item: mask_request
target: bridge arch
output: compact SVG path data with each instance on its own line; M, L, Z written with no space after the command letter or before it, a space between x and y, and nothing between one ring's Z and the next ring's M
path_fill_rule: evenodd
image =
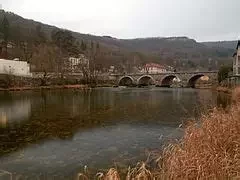
M209 76L202 74L198 74L194 75L191 77L190 78L188 81L188 87L195 88L197 80L201 79L200 78L205 76L209 78Z
M175 78L179 81L181 81L179 77L178 76L173 74L171 74L164 76L161 80L161 86L166 87L170 87L172 83Z
M134 79L130 76L124 76L120 78L118 82L118 85L121 86L130 86L134 84Z
M145 75L141 76L139 79L138 77L137 84L138 85L146 86L155 84L155 81L153 77L149 75Z

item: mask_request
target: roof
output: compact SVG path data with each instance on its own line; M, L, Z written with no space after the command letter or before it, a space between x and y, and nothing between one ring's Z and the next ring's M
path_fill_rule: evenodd
M163 69L167 68L165 66L155 63L149 63L144 66L146 67L154 67Z
M240 41L239 39L237 45L236 50L238 50L238 48L240 45ZM234 58L237 54L237 53L236 51L233 55Z

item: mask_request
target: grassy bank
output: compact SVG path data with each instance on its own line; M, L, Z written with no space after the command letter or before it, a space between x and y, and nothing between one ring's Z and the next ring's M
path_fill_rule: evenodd
M87 85L75 84L77 85L60 85L44 86L39 86L33 87L29 86L23 87L16 87L4 88L0 88L0 91L18 91L35 90L43 90L60 89L74 89L85 90L90 89L92 88Z
M143 162L142 165L133 168L129 168L127 173L121 179L122 175L115 169L111 169L104 174L99 172L97 175L97 179L108 180L118 180L122 179L131 180L142 180L165 179L192 179L190 180L199 179L240 179L240 88L238 88L233 91L233 99L234 101L231 107L227 110L219 109L215 109L210 114L201 116L201 124L194 122L190 123L186 128L184 137L178 143L172 144L167 147L156 161L159 167L149 170ZM82 174L78 174L78 179L92 179L87 176L87 172Z
M24 77L16 76L12 75L0 74L0 91L17 91L32 90L53 89L84 89L82 90L98 87L111 87L115 84L114 83L113 81L107 80L95 79L90 82L83 79L76 78L70 77L63 78L55 77L34 77L36 78L28 77Z
M68 89L85 90L89 90L93 88L104 87L113 87L113 85L109 84L102 84L94 86L86 85L76 84L74 85L59 85L43 86L39 86L33 87L29 86L23 87L16 87L4 88L0 88L0 92L3 91L19 91L36 90L46 90L63 89Z

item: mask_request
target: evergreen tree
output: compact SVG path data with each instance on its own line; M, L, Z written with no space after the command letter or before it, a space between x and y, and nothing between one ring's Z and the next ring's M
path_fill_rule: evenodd
M94 43L95 42L91 41L91 49L94 49Z
M36 43L37 44L45 43L46 41L46 37L43 31L42 32L42 27L40 24L36 26L36 41L35 39Z
M98 41L96 47L98 49L100 49L100 46Z
M79 52L78 48L75 42L76 42L76 38L73 36L71 32L66 30L61 30L57 29L53 31L52 30L51 38L52 36L52 41L56 44L65 55L77 55Z
M2 28L3 38L5 42L7 42L9 37L9 28L10 30L9 22L6 16L5 14L2 22Z
M81 42L81 50L84 51L87 49L86 43L84 43L83 39Z
M218 76L218 81L219 83L226 79L228 76L230 71L231 73L232 69L233 71L232 66L223 66L219 69Z

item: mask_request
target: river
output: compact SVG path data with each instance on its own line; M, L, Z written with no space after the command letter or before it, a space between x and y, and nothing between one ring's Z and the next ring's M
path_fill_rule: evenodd
M197 120L200 115L215 106L221 104L224 106L229 102L227 95L221 95L210 90L158 88L100 88L87 91L71 90L56 90L16 92L0 92L0 169L10 172L17 176L27 177L31 179L35 179L35 177L57 177L57 179L64 179L67 177L74 177L78 172L83 171L83 167L86 165L91 169L103 169L115 166L121 168L125 168L139 161L146 160L150 152L161 149L165 145L181 137L183 133L181 127L190 119Z

